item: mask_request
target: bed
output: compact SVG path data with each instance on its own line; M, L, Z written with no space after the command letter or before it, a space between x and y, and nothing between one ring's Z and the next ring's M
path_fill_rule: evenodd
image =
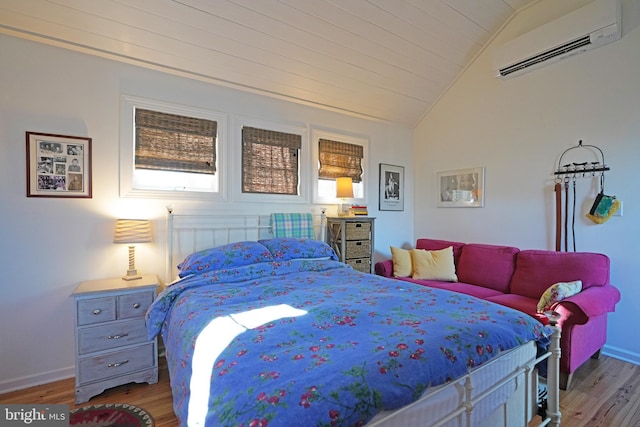
M195 251L179 262L178 277L162 291L147 312L148 336L163 336L176 414L182 426L395 426L399 425L460 426L526 425L536 413L536 364L549 356L549 415L541 424L560 425L556 372L557 368L559 329L546 326L518 311L461 294L393 280L359 272L338 261L332 249L320 240L269 237L269 227L256 223L224 226L243 233L255 227L255 236ZM168 263L173 267L173 247L179 238L171 237ZM167 235L177 235L171 213ZM551 342L550 351L539 352Z

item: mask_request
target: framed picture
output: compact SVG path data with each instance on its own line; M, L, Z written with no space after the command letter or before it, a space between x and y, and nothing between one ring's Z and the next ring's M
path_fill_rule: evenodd
M91 138L31 132L26 132L27 176L27 197L92 198L91 166Z
M438 207L484 207L484 183L485 167L479 167L477 168L465 169L442 172L437 172L438 192Z
M384 211L404 211L404 167L385 164L381 163L379 173L379 210Z

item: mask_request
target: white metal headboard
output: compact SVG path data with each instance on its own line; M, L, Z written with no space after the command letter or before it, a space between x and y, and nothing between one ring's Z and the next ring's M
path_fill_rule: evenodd
M200 250L240 241L254 241L273 237L272 228L270 224L270 214L264 215L257 214L253 215L183 214L174 214L172 210L168 209L166 220L166 260L165 279L168 284L175 279L177 272L177 266L187 255ZM325 240L324 214L314 215L314 229L318 240Z

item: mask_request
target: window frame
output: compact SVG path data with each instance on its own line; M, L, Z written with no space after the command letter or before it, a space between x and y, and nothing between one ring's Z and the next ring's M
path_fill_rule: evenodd
M195 107L171 103L123 94L120 103L120 171L119 175L120 181L120 197L149 198L190 199L226 200L226 192L225 187L226 183L225 174L227 170L226 153L226 141L227 115L221 112ZM167 189L151 189L135 188L134 183L135 157L135 112L136 108L216 121L217 125L216 158L216 172L212 179L217 180L218 191L186 191Z
M342 142L357 145L363 146L362 171L362 197L354 197L348 202L357 205L367 205L368 197L367 198L370 177L368 172L369 150L369 139L364 137L346 134L328 130L314 128L311 130L312 160L312 174L311 179L313 183L312 194L312 202L316 204L338 204L342 202L334 196L322 195L319 190L320 181L319 174L319 140L324 139ZM354 186L360 184L354 183Z
M309 134L307 125L291 123L289 124L256 119L240 116L236 116L234 121L233 128L234 133L233 140L237 142L233 144L233 164L240 166L233 169L233 200L239 202L290 203L309 203L309 195L308 185L310 179L309 168L310 161L309 148ZM301 135L301 146L298 158L298 188L299 195L289 195L254 193L242 193L242 129L244 126L280 132Z

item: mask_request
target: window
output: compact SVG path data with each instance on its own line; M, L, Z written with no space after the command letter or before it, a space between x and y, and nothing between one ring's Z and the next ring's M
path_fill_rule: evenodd
M365 192L367 181L366 167L368 148L368 143L367 139L316 130L312 130L312 139L314 146L314 162L316 166L314 172L315 184L313 200L316 203L337 203L335 179L339 177L351 177L353 181L354 198L351 202L355 204L366 204Z
M302 143L301 135L243 126L242 131L242 192L284 195L299 195L299 155Z
M142 109L135 109L135 169L155 170L190 173L215 174L216 168L216 157L215 148L217 136L217 121L183 116Z
M226 121L226 115L206 110L170 104L123 95L122 100L121 153L121 196L196 198L206 195L217 197L221 197L221 139Z
M331 180L335 181L336 178L343 177L351 177L353 182L358 183L362 181L362 161L364 154L364 146L319 138L319 170L318 175L319 179Z

